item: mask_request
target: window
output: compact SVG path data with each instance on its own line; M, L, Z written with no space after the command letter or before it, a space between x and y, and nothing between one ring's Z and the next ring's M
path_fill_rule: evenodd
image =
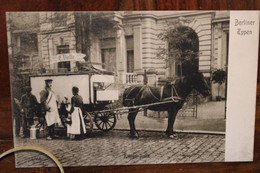
M129 73L133 73L134 71L134 51L132 50L128 50L127 53L127 72Z
M65 72L70 71L70 61L66 61L64 62L59 62L58 65L58 72Z
M105 69L109 71L115 71L116 69L116 49L114 48L111 48L107 49L101 49L101 56L102 68Z
M70 51L69 49L69 45L60 45L62 46L57 46L57 54L69 53Z
M19 43L17 43L17 46L19 46L19 51L20 49L21 53L25 53L25 54L29 52L36 52L38 51L38 47L37 34L20 33L20 34L16 36L19 37L17 41L19 41Z
M134 47L133 36L126 36L126 41L127 57L127 72L129 73L133 73L134 71Z
M100 40L101 46L101 58L102 68L105 69L109 71L115 71L116 69L116 42L115 38L105 38Z

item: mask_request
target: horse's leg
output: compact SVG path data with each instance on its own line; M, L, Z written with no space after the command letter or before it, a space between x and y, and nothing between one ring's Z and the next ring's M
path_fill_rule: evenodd
M130 128L130 135L133 137L138 137L138 135L135 128L135 123L134 123L137 113L138 109L129 109L128 119Z
M134 124L133 121L133 116L134 118L133 113L133 109L129 109L128 118L129 125L130 129L130 133L131 135L134 134L134 130L133 125Z
M138 109L135 109L133 116L133 124L134 134L135 132L134 137L137 137L138 139L139 136L135 127L135 119L137 115L138 111Z
M166 131L167 136L171 138L172 138L174 137L173 128L176 117L178 110L173 108L170 108L168 111L168 125Z

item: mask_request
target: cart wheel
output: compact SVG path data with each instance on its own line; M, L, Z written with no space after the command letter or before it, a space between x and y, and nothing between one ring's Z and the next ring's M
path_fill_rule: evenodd
M95 124L97 127L99 129L105 132L109 132L108 131L113 129L115 127L116 123L116 118L115 113L111 112L99 112L95 114L94 120Z
M93 129L93 122L92 118L90 114L86 112L86 115L84 115L84 119L86 130L86 135L90 135Z

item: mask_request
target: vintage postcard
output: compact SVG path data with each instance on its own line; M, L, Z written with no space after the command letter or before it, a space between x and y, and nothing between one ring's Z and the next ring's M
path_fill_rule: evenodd
M254 130L259 28L259 11L131 11L97 12L49 12L6 12L11 89L14 143L15 147L31 145L43 147L57 157L63 166L87 166L153 164L193 163L236 161L253 161ZM37 152L20 152L15 155L16 167L50 167L55 165L48 157Z

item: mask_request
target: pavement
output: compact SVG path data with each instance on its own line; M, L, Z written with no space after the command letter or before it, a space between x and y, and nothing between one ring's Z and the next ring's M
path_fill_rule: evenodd
M197 117L185 116L177 116L174 126L174 131L183 132L209 133L224 134L226 128L225 109L225 101L212 101L198 105ZM143 112L138 113L135 122L137 130L144 130L161 131L165 131L168 123L167 112L160 112L160 119L158 113L159 112L152 112L152 111L148 113L148 116L144 116ZM127 114L123 114L118 116L118 120L115 129L125 129L129 130L129 126L127 118Z
M135 122L140 138L134 139L129 137L129 126L126 114L119 115L117 123L114 129L106 133L99 130L94 129L90 136L82 140L67 140L62 137L49 141L43 138L33 140L28 138L14 138L15 147L30 145L43 147L57 157L63 166L86 166L127 165L150 164L188 163L211 162L224 162L225 154L225 101L220 102L209 102L198 105L198 117L177 116L174 127L177 136L173 139L168 138L164 132L167 126L167 117L161 111L159 119L158 112L150 112L148 116L144 116L142 111L137 116ZM16 153L16 167L52 167L56 165L46 156L37 152L30 151L28 152L20 152Z
M57 139L49 141L43 138L34 140L27 138L15 138L15 147L30 145L42 147L51 152L60 161L63 166L86 166L127 165L150 164L188 163L213 162L224 162L225 148L225 135L219 135L197 134L181 133L177 133L177 137L170 139L162 132L140 131L139 133L141 137L138 139L133 139L128 136L129 131L113 130L106 133L96 130L95 129L89 138L77 141L73 140ZM18 152L15 154L16 158L15 160L17 168L26 167L53 167L56 165L48 157L40 153L31 151L24 152Z

